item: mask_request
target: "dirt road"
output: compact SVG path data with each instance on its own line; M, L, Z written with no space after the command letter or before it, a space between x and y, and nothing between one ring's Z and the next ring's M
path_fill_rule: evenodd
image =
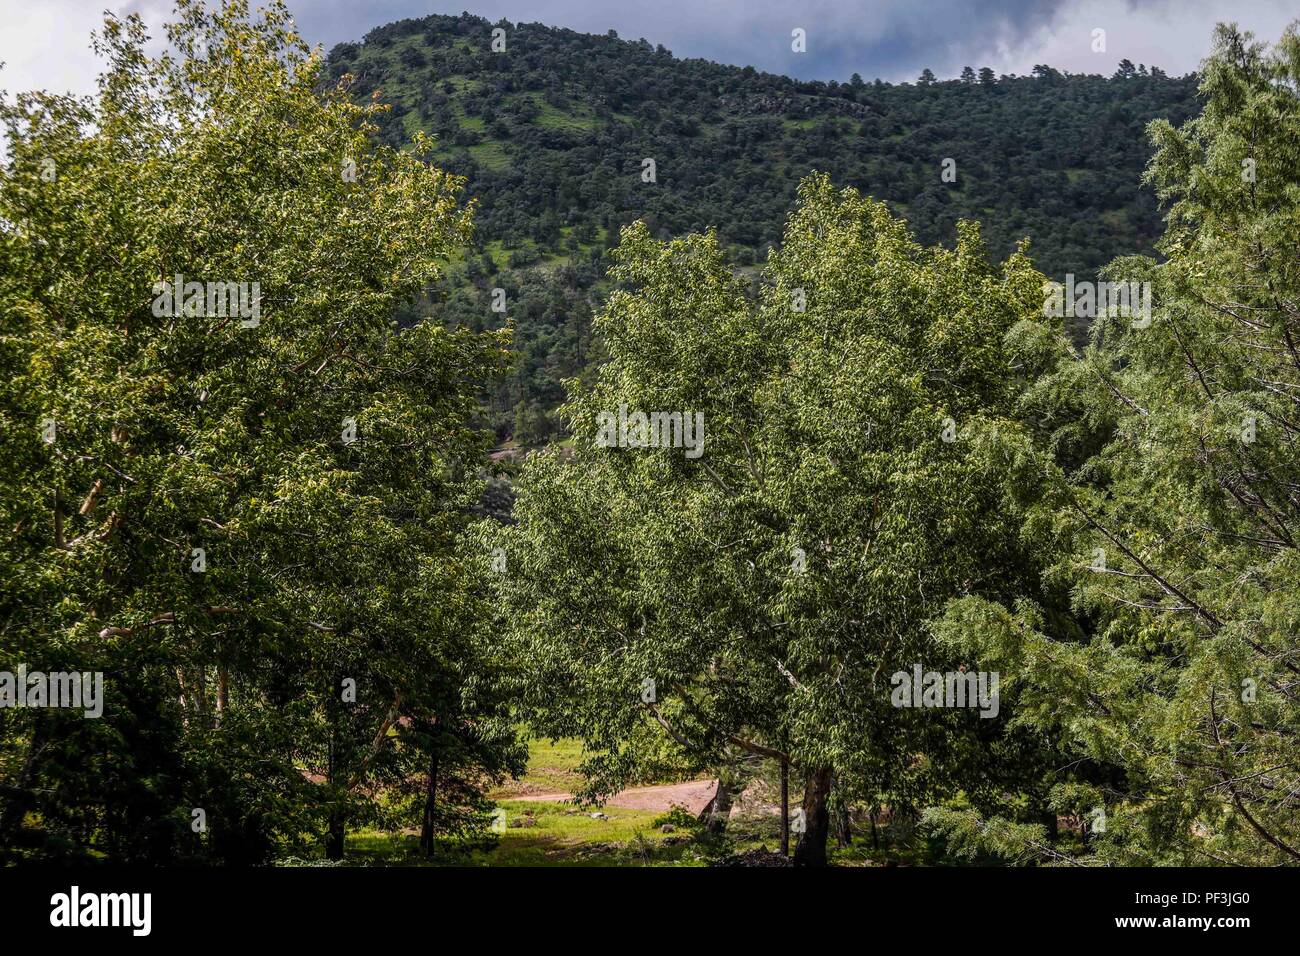
M663 812L676 805L685 807L690 813L698 815L713 798L716 788L716 780L698 780L677 784L630 788L619 792L606 801L607 806ZM573 794L564 792L553 792L517 796L508 799L527 801L565 802L572 799Z

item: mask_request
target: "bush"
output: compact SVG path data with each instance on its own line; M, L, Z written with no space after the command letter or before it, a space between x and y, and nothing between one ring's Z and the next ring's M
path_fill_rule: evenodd
M665 825L671 825L676 828L686 830L697 830L701 825L697 818L684 807L679 805L673 805L670 810L655 818L652 822L653 828L659 828Z

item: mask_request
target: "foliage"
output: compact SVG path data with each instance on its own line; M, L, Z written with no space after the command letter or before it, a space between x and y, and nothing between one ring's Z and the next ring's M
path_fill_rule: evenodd
M1003 259L1029 236L1039 268L1058 280L1069 272L1084 280L1119 253L1152 253L1161 228L1155 197L1140 186L1146 122L1158 117L1180 124L1195 112L1195 79L1130 68L1109 78L1037 68L1032 75L914 84L803 81L698 59L678 59L661 46L528 23L493 22L466 14L398 21L329 51L328 77L347 77L359 101L378 95L394 109L377 120L384 141L398 147L417 128L437 137L437 161L467 177L469 191L479 199L475 252L451 270L435 305L444 321L478 328L503 319L488 307L491 288L507 288L520 364L486 400L497 436L534 444L560 433L561 380L593 368L603 357L590 331L591 300L605 297L603 254L619 242L620 227L641 220L658 239L715 228L730 265L752 271L778 243L800 181L815 170L888 203L924 244L955 244L960 219L981 220L991 253ZM647 157L656 159L657 182L641 182L641 163ZM517 432L515 410L520 401L535 413ZM940 179L946 157L957 161L956 183ZM491 32L505 29L505 52L492 52Z
M1190 120L1191 84L1126 62L1111 80L1038 68L1026 79L967 69L957 82L811 84L673 56L648 44L507 23L508 56L489 52L486 21L468 15L399 22L322 57L304 48L282 7L180 0L167 53L151 58L141 20L108 16L97 46L109 63L95 97L26 93L0 107L0 524L0 670L103 672L103 717L41 707L0 708L0 847L9 859L312 864L344 860L347 829L423 827L419 839L361 834L352 861L529 864L785 863L752 838L715 833L730 791L786 767L803 814L797 861L825 863L832 822L847 829L858 807L898 831L908 858L1027 864L1292 864L1298 861L1300 433L1300 34L1293 26L1271 50L1223 25L1199 79L1205 112ZM525 774L529 734L544 737L524 786L553 781L589 800L648 779L719 778L707 841L644 832L647 826L697 829L693 815L509 801L504 833L488 833L490 794ZM1051 274L1101 279L1151 289L1152 320L1112 307L1081 331L1050 310L1025 235ZM995 710L899 707L894 675L915 670L1000 676ZM1135 131L1151 118L1150 198L1137 191ZM433 163L464 172L484 202L476 241L462 178ZM162 306L193 285L205 300L176 312ZM660 416L657 441L637 434L636 415ZM640 181L642 157L657 158L660 181ZM483 482L490 444L512 440ZM960 162L956 184L937 176L945 156ZM1155 200L1169 208L1158 242ZM234 286L236 311L214 306Z
M654 818L650 825L655 829L659 829L665 826L671 826L677 829L692 831L698 828L700 824L696 816L680 805L674 805L670 810Z
M1057 798L1103 812L1106 825L1088 841L1097 860L1127 864L1281 864L1300 860L1297 674L1300 670L1296 551L1300 465L1296 452L1300 278L1294 246L1300 217L1300 148L1293 133L1300 119L1300 40L1293 26L1271 52L1230 26L1221 26L1203 73L1204 115L1178 129L1164 121L1150 127L1157 150L1147 176L1170 207L1162 266L1144 257L1118 260L1109 271L1115 280L1151 283L1155 305L1151 325L1117 313L1099 320L1084 355L1060 354L1058 368L1027 396L1026 415L1049 423L1041 436L1057 457L1025 528L1051 563L1050 576L1071 588L1076 633L1064 633L1029 600L1007 605L970 598L953 608L944 629L949 639L1007 673L1018 722L1056 737L1082 761L1113 768L1086 799L1062 791Z
M172 51L151 60L141 20L107 17L98 46L110 65L91 99L23 93L3 111L9 157L0 174L0 369L0 523L0 651L5 669L103 671L107 700L102 720L63 711L4 711L4 845L25 842L36 855L96 852L117 861L209 857L235 862L260 861L329 824L339 840L347 817L374 811L375 783L404 775L430 750L498 777L523 761L497 689L501 661L484 633L473 564L463 560L457 539L479 495L475 472L487 441L471 424L480 387L502 367L507 339L420 322L398 331L392 314L433 281L470 229L461 180L422 161L423 139L409 153L372 145L381 105L357 106L340 91L319 92L320 59L301 44L279 4L250 19L245 3L181 3L168 33ZM183 283L258 283L260 321L207 306L170 315L157 305L178 275Z
M921 247L883 205L811 177L754 301L732 273L713 233L660 243L640 224L624 230L613 277L620 285L596 323L612 358L565 411L576 437L571 455L535 454L522 468L513 526L484 526L484 547L508 556L499 589L503 623L517 658L528 662L519 699L538 729L582 738L601 758L586 763L597 792L621 787L653 740L672 739L700 769L731 764L737 749L791 762L809 775L831 770L845 795L887 798L899 811L961 788L994 794L1000 774L1031 759L1036 749L1021 739L1005 747L973 713L924 714L891 706L889 674L921 664L945 669L926 626L953 596L1015 594L1032 575L1019 538L1021 503L1015 492L1039 466L1024 431L1010 418L1030 370L1003 344L1014 325L1041 323L1042 276L1018 253L999 271L987 265L976 227L963 223L956 251ZM706 438L698 458L679 447L599 447L599 417L622 409L704 414Z

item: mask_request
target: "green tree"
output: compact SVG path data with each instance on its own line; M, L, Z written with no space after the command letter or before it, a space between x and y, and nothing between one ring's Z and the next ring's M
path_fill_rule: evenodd
M488 438L470 426L479 387L503 367L504 336L450 331L428 320L398 331L394 310L437 278L441 262L470 234L460 180L423 162L427 140L405 153L372 144L381 105L356 106L341 88L319 92L321 61L299 41L281 4L251 18L243 1L215 8L183 0L167 33L174 53L150 59L141 20L107 17L97 46L109 63L96 96L82 100L30 92L3 109L9 157L0 175L0 369L0 519L8 530L0 546L0 652L5 666L106 673L103 719L53 711L5 711L1 844L41 841L37 853L103 851L115 859L165 860L188 855L257 862L324 825L330 856L342 854L345 823L375 810L375 785L437 741L401 728L432 722L474 740L489 776L519 764L496 694L494 653L484 638L473 569L461 556L457 538L480 491L474 475Z
M1147 175L1169 207L1163 265L1141 258L1118 260L1108 271L1112 281L1150 283L1155 306L1150 319L1116 310L1097 319L1085 354L1062 356L1058 369L1027 397L1026 411L1042 422L1058 464L1041 479L1042 502L1025 528L1054 564L1050 576L1072 588L1075 617L1084 633L1068 633L1029 600L1012 606L970 599L954 607L943 633L1009 674L1020 719L1059 737L1079 761L1110 769L1093 786L1060 788L1057 803L1103 814L1107 826L1091 834L1092 860L1111 863L1274 865L1300 860L1300 758L1296 676L1300 670L1297 540L1300 535L1297 403L1300 399L1300 269L1295 252L1300 216L1300 146L1292 133L1300 122L1300 39L1292 26L1271 52L1232 26L1220 26L1203 72L1204 114L1179 129L1159 120L1150 127L1157 150ZM1000 820L940 820L976 836L1009 837ZM1002 842L1013 854L1039 841L1032 831Z
M1015 324L1040 321L1042 276L1018 253L999 271L988 266L976 227L963 223L955 252L920 247L883 205L815 176L804 182L781 249L772 255L757 302L747 297L712 233L659 243L641 223L624 230L612 276L621 285L597 323L611 359L566 409L576 439L572 455L533 455L520 477L514 527L485 528L485 546L502 548L511 569L499 579L503 615L525 670L521 701L543 732L583 737L589 749L593 793L614 789L636 768L650 731L667 735L696 766L725 766L743 751L793 766L802 778L804 833L795 854L800 863L825 863L831 780L850 798L884 796L899 814L962 788L977 796L991 787L998 761L987 758L991 724L968 712L913 711L892 706L890 674L919 664L944 669L926 626L955 595L1007 595L1023 590L1018 504L1007 489L1036 468L1024 433L1008 418L1024 382L1003 338ZM596 441L610 414L702 413L705 443L696 447L603 447Z

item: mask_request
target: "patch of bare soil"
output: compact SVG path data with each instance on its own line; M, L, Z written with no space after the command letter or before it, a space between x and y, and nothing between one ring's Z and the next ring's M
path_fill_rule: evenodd
M549 789L544 785L520 780L510 780L490 792L490 798L496 800L508 800L553 799L552 794L556 792L553 788ZM576 781L581 779L576 775L571 775Z
M714 797L717 784L716 780L700 780L676 784L629 788L614 795L606 801L605 806L663 812L670 810L674 805L683 807L693 815L699 815ZM573 794L564 792L522 794L510 798L525 801L567 802L573 800Z

